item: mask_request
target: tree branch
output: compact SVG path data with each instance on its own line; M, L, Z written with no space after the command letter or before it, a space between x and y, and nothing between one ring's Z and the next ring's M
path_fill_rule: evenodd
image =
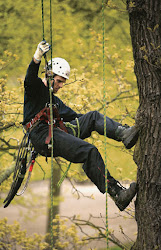
M85 239L82 239L86 241L95 240L106 239L106 227L103 227L97 226L89 220L92 218L96 218L91 215L90 215L88 220L79 219L74 216L72 217L67 217L70 221L76 225L86 237ZM126 249L129 249L119 240L114 236L114 234L109 231L109 241L110 241L118 246L122 249L128 250ZM83 227L87 227L88 226L94 229L98 232L98 235L94 236L88 235L83 229Z
M0 128L0 132L9 128L15 126L15 122L11 123L10 123L5 126L4 126Z
M1 174L3 175L0 175L0 185L6 180L7 180L14 171L15 165L15 163L14 163Z
M7 151L11 149L18 149L19 147L19 145L17 145L15 146L10 144L9 141L14 138L10 138L7 142L5 139L1 138L0 139L4 144L1 145L0 148L1 151Z

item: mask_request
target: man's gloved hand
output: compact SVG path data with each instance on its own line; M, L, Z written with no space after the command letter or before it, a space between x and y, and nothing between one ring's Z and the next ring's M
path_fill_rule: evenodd
M34 57L38 62L41 61L42 56L50 50L50 45L45 41L41 41L38 45L34 55Z

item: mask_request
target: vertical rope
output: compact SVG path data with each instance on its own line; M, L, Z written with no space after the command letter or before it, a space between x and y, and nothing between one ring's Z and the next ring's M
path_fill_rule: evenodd
M105 6L104 0L102 0L102 55L103 73L103 94L104 112L104 142L105 160L105 180L106 198L106 232L107 248L108 250L108 199L107 195L108 191L107 180L107 154L106 150L107 146L106 127L106 96L105 79L105 30L104 13L104 4Z
M51 249L55 248L54 247L53 236L53 180L54 174L53 157L54 159L53 152L53 120L52 97L52 88L51 84L52 74L50 74L49 79L49 85L50 103L50 117L51 135L51 176L50 197L51 195L50 204L50 224L51 222L50 229L50 233L51 245ZM51 53L51 70L52 68L52 4L51 0L50 1L50 35ZM42 14L42 36L43 40L45 40L44 35L44 9L43 0L41 0ZM45 60L45 61L47 65L47 60L46 55L44 56Z
M52 1L50 0L50 37L51 51L50 49L51 53L51 69L52 67Z
M52 93L51 78L49 78L49 82L50 100L50 113L51 131L51 188L50 186L51 191L50 196L51 194L51 201L50 220L51 224L50 229L51 245L51 249L55 248L54 247L53 238L53 182L54 172L53 157L54 159L53 152L53 109L52 98L53 94ZM52 68L52 4L51 0L50 1L50 35L51 53L51 70ZM54 85L54 82L53 83Z
M41 0L42 16L42 39L45 40L44 37L44 13L43 0Z

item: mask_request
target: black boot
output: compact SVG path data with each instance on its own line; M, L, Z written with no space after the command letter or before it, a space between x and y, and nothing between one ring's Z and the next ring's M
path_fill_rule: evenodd
M122 126L120 124L116 130L115 135L116 133L116 140L121 141L122 141L127 149L129 149L133 147L136 143L138 139L139 134L137 128L135 126L129 127L128 125Z
M137 191L137 184L135 182L131 183L129 188L127 189L123 187L120 183L116 181L116 182L108 184L108 192L118 208L119 208L120 211L122 211L127 207L134 197L136 195Z

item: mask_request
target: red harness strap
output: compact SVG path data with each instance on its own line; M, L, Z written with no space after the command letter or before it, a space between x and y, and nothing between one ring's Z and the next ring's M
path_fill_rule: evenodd
M51 126L50 113L50 108L48 108L47 111L47 116L49 120L48 119L49 130L47 138L46 136L45 144L49 144L51 139Z
M31 129L35 123L41 120L45 120L47 123L48 121L47 113L45 111L49 108L46 107L40 111L32 120L25 125L26 130Z
M47 123L48 123L49 127L49 133L45 141L45 144L49 144L51 140L51 125L50 112L50 108L48 107L46 107L40 111L30 122L25 125L26 130L31 129L36 122L43 120ZM54 115L53 125L54 127L58 127L59 128L67 133L67 130L64 124L62 119L61 119L57 108L56 105L53 105L53 117Z
M58 127L59 128L67 133L68 133L66 128L64 124L62 119L61 119L57 108L56 105L53 105L53 111L54 119L53 123L54 121L53 125L54 127ZM50 110L49 107L47 111L47 115L49 118L49 133L47 138L46 139L45 144L49 144L51 139L51 123L50 114Z
M66 128L63 122L63 119L61 119L57 108L55 104L53 107L53 112L54 116L56 119L56 124L53 124L57 127L57 122L59 124L58 127L60 127L60 129L61 129L67 133L68 133Z

